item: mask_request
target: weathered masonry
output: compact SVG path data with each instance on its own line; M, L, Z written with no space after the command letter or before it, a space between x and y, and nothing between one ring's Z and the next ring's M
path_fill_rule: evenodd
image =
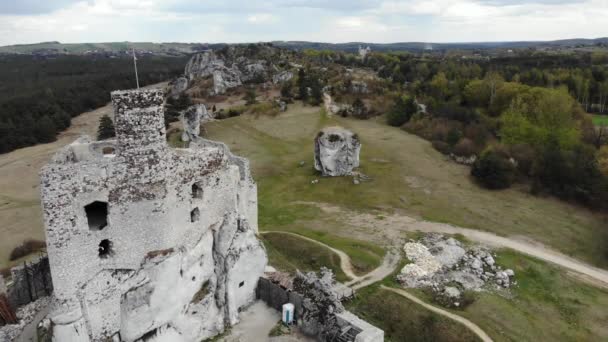
M53 310L43 325L49 329L55 341L133 341L153 338L157 341L199 341L222 332L227 326L237 323L240 309L255 299L255 288L267 262L265 250L257 238L257 188L251 177L247 159L233 156L225 145L196 137L187 149L171 149L166 144L162 92L158 90L133 90L112 92L117 139L95 142L83 137L61 150L41 172L41 189L49 257L54 288Z

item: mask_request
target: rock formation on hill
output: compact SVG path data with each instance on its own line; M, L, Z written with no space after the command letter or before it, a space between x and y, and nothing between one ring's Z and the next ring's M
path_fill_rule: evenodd
M352 132L341 127L328 127L321 130L315 139L315 148L314 155L315 169L319 171L325 176L341 176L350 175L355 168L359 166L359 155L361 147L360 141L357 135Z
M185 70L185 77L191 81L195 79L213 77L213 88L209 95L223 94L229 89L248 83L261 83L270 82L279 83L289 81L293 76L293 72L280 66L288 66L283 50L262 44L253 44L248 46L230 46L217 51L207 51L194 55L187 64Z
M239 321L239 311L253 301L258 280L263 273L267 260L265 249L257 238L257 188L251 176L247 160L233 155L224 144L191 136L190 149L172 149L167 146L163 110L163 93L159 90L113 91L117 139L94 142L84 137L63 148L41 172L42 203L48 250L54 288L53 309L41 326L56 341L133 341L142 340L169 341L200 341L218 334Z
M171 97L176 98L183 92L188 88L189 82L187 78L185 77L178 77L178 78L169 83L170 91L170 95Z
M204 104L197 104L190 107L183 111L180 115L180 120L183 126L184 130L181 137L182 141L189 141L194 140L199 137L200 133L200 125L205 122L213 120L213 116L208 112Z

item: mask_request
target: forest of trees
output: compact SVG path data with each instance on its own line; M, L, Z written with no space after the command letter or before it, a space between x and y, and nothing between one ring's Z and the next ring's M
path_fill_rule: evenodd
M8 152L17 148L54 141L57 134L69 126L71 118L81 113L105 105L110 99L110 92L119 89L133 88L135 84L132 58L117 58L78 56L41 57L20 55L0 56L0 80L0 153ZM145 85L164 81L183 72L183 67L188 59L184 57L140 57L138 63L140 84Z

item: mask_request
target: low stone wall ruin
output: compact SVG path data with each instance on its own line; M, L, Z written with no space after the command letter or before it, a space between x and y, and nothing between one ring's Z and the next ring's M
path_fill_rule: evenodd
M37 300L42 297L50 295L53 291L49 261L47 256L41 256L38 260L31 262L27 262L22 265L11 268L11 277L12 281L8 283L7 296L9 302L14 309L21 306L28 304Z
M297 321L302 312L302 305L303 297L297 293L284 288L279 285L274 283L267 278L261 277L258 282L258 285L256 289L256 295L257 299L261 300L270 307L275 309L281 312L283 304L290 303L294 304L295 309L294 316L294 321Z

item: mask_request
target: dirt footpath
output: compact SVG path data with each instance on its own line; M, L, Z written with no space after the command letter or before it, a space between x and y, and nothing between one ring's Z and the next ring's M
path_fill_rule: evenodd
M382 233L376 237L387 241L402 241L404 233L417 231L424 232L434 232L446 234L460 234L473 241L495 248L509 248L514 250L560 266L574 274L580 279L593 285L608 288L608 270L600 269L570 257L529 239L521 239L510 237L503 237L492 233L454 226L448 224L425 221L402 215L387 215L380 218L376 215L356 212L331 205L322 203L306 203L311 205L315 205L325 212L340 216L340 220L358 228L359 234L364 231ZM374 238L372 235L366 238Z

